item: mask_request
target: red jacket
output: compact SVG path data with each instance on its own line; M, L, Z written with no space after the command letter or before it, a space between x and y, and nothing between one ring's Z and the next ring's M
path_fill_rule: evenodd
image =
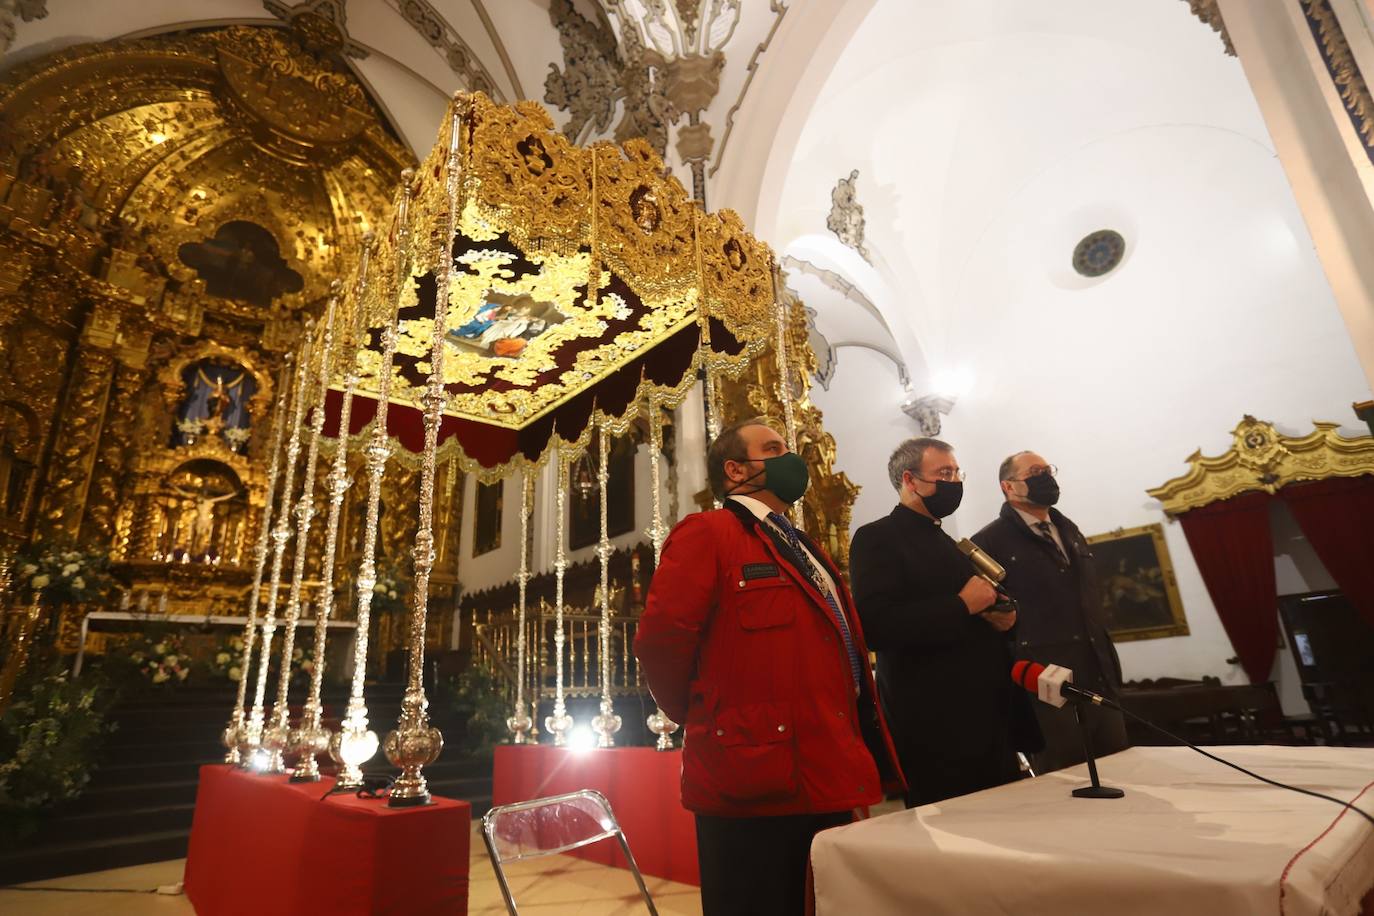
M824 552L807 542L835 582L861 660L862 682L857 698L843 640L829 605L808 579L786 559L781 542L741 504L728 499L724 509L690 515L674 528L665 545L635 640L635 651L654 698L669 717L684 725L682 803L694 812L725 817L837 812L882 801L884 789L900 791L905 784L878 704L867 649L847 586Z

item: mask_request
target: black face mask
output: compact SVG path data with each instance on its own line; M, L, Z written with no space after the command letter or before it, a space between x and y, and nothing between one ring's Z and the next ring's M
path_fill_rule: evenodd
M1047 473L1030 477L1025 480L1027 491L1027 498L1031 503L1044 507L1049 507L1056 504L1060 495L1060 489L1056 478Z
M921 496L923 503L932 516L938 519L946 517L956 511L962 501L963 489L963 481L952 481L936 480L935 485L935 492L927 496Z

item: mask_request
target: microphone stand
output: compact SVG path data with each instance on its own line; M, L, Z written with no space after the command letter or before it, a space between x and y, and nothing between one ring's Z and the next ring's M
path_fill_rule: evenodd
M1124 789L1101 785L1086 726L1084 721L1079 703L1072 703L1075 719L1080 730L1086 762L1090 777L1091 785L1072 790L1072 796L1078 798L1119 798L1124 797Z

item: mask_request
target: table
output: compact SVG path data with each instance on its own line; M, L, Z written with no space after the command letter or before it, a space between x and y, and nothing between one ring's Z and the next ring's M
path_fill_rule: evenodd
M185 891L199 916L273 916L391 914L410 916L467 913L471 808L466 802L437 798L430 807L390 809L383 800L367 800L345 793L320 801L334 780L292 785L285 776L252 775L224 765L202 766L185 873Z
M249 619L245 616L215 615L173 615L123 611L94 611L82 617L78 647L72 669L72 677L79 676L83 666L86 643L92 621L137 621L162 625L195 626L232 626L244 630ZM326 626L332 629L350 629L354 631L347 656L351 668L353 655L352 642L356 640L357 621L329 620ZM299 629L313 631L315 623L302 617ZM351 669L344 675L351 676Z
M1082 913L1254 916L1258 914L1357 914L1374 884L1374 825L1330 802L1267 786L1182 747L1138 747L1098 760L1102 782L1127 791L1120 800L1072 799L1069 790L1087 782L1081 766L959 798L828 830L818 835L812 846L816 914L956 913L1072 916ZM1374 749L1240 746L1210 750L1266 777L1356 802L1363 811L1374 812Z
M577 750L541 745L502 745L495 747L493 803L499 805L593 788L607 797L642 873L688 884L700 886L694 816L680 805L681 751L660 752L650 747ZM614 841L606 841L570 853L592 861L623 868L627 865Z

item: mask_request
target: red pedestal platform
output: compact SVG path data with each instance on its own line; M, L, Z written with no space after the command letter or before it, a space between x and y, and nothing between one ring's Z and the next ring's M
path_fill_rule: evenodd
M694 818L680 803L681 752L663 752L640 747L582 751L535 745L518 746L502 745L495 748L493 802L497 805L562 794L583 789L595 789L607 797L643 874L700 886ZM627 866L613 839L573 852L575 856L618 867Z
M253 775L222 765L202 766L185 875L185 891L199 916L275 916L300 916L307 913L350 914L466 914L467 904L471 813L467 802L436 798L431 806L390 810L384 801L340 793L320 801L334 781L327 777L316 783L289 784L286 777Z

